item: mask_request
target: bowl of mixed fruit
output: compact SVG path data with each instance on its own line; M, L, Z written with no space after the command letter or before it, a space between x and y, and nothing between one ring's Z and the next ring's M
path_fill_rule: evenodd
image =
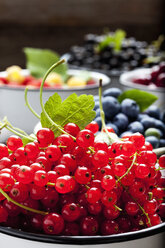
M120 83L123 89L130 89L132 88L137 89L141 89L152 93L158 96L159 100L155 103L162 109L164 109L165 103L165 62L162 62L156 66L149 68L138 69L128 72L123 73L120 77Z
M102 100L102 89L100 83L99 99L101 115L102 127L99 133L99 125L93 120L96 115L94 108L95 104L93 96L84 94L79 96L74 93L62 102L58 93L53 94L44 105L43 98L43 80L40 90L40 102L42 113L38 116L42 126L36 134L30 135L12 125L7 118L0 122L0 129L9 129L15 134L8 138L6 144L0 144L0 231L1 245L8 248L12 245L19 248L23 246L36 248L45 246L52 247L79 247L83 245L89 247L94 245L105 247L144 247L148 242L150 247L162 247L165 227L165 211L164 194L165 180L163 173L165 166L164 148L156 150L145 141L145 137L138 132L126 136L121 138L106 126L104 107ZM35 110L31 108L32 113L36 115Z
M39 95L39 89L45 72L58 58L53 51L28 48L26 49L27 61L27 69L23 70L18 66L12 66L8 68L4 72L0 72L0 120L6 115L8 116L13 124L14 125L24 129L24 130L28 132L32 132L35 124L37 123L37 119L31 115L29 110L25 107L24 100L24 92L27 87L29 91L29 101L38 113L40 113L41 109L38 103ZM103 88L109 87L110 82L110 78L104 74L90 71L86 71L75 69L72 70L68 69L66 64L61 64L60 66L49 74L44 85L44 90L43 95L44 101L50 97L53 92L58 92L62 100L69 96L71 93L76 92L77 95L84 94L95 94L98 92L99 80L101 78L103 82ZM28 124L26 120L30 120ZM37 61L32 58L37 58ZM4 133L4 138L6 135Z

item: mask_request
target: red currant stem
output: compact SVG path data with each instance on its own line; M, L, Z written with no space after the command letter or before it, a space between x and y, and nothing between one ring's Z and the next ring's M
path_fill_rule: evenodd
M152 200L153 196L153 193L152 192L148 192L148 197L149 201Z
M87 185L85 185L86 190L87 189L89 189L91 188Z
M120 182L120 184L125 190L136 204L137 204L139 208L146 217L148 221L148 223L151 227L152 226L151 223L151 221L148 215L148 213L146 213L144 209L137 201L129 192L128 188L126 187Z
M88 147L88 149L92 155L93 153L94 155L95 151L93 147Z
M99 82L99 101L100 109L100 113L102 124L102 130L104 128L106 131L105 118L105 114L103 110L102 99L102 79L100 79Z
M121 177L120 176L116 182L117 184L120 180L121 182L121 179L125 177L130 171L135 163L137 157L137 153L136 152L133 156L133 158L132 162L130 166L125 173L125 175L124 173Z
M27 136L29 135L25 132L26 131L19 129L21 128L14 127L8 120L6 116L5 116L3 120L5 122L6 122L7 125L13 129Z
M114 205L114 207L115 209L121 211L119 212L124 211L116 205Z
M48 186L55 186L55 183L48 182L47 185Z
M64 131L62 127L53 121L48 114L45 109L43 102L42 93L43 95L43 87L46 80L46 79L52 70L54 70L56 67L65 62L65 60L63 59L59 61L51 66L46 73L43 78L42 81L40 88L40 104L43 112L46 117L53 127L57 128L59 131L72 137L74 141L75 140L77 139L73 136Z
M40 119L40 114L39 116L31 106L28 101L27 94L27 93L29 89L30 88L26 87L24 93L24 97L26 105L33 114L39 119Z
M156 171L160 171L165 169L165 168L160 167L156 169L154 170Z
M159 147L161 148L153 149L153 151L157 156L158 159L161 155L165 154L165 147Z
M102 100L102 79L100 79L99 82L99 99L100 111L100 115L102 123L102 130L104 129L107 136L111 145L113 143L118 139L117 135L116 137L117 138L113 137L112 133L109 133L106 127L105 120L105 114L103 109Z
M2 124L1 122L0 125L1 123L0 130L1 130L6 127L7 124L5 123Z
M36 213L37 214L46 215L49 213L47 212L46 212L34 209L23 205L17 202L11 198L0 188L0 192L6 199L19 207L29 211L32 212Z

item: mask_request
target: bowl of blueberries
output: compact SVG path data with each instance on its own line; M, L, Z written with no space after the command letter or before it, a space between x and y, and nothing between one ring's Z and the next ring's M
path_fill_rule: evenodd
M123 101L119 103L118 99L120 95L124 92L119 88L109 88L103 92L102 102L103 106L103 109L105 113L105 120L108 127L113 129L116 134L121 138L125 136L133 133L138 132L142 133L145 137L147 142L152 144L153 148L164 147L165 145L165 111L161 110L159 107L154 104L150 106L143 112L141 112L139 106L136 101L128 98L124 99ZM96 116L95 120L99 125L101 131L102 125L100 114L99 100L99 96L94 96L95 102L95 106Z
M124 90L133 88L136 89L141 89L149 92L155 94L158 98L157 102L156 100L156 105L162 109L164 109L165 103L165 62L161 62L161 63L151 68L144 68L138 69L123 73L120 77L120 83L122 87Z

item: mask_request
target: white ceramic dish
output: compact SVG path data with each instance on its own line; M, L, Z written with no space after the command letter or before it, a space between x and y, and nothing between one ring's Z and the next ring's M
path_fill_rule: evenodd
M6 86L0 86L0 121L7 115L8 120L15 126L20 128L29 133L33 132L34 126L37 124L38 120L30 111L25 105L24 94L24 87L17 88ZM110 78L102 73L94 72L90 71L91 78L96 81L97 85L88 85L87 87L81 88L56 89L52 89L45 88L43 92L43 99L44 103L54 92L58 92L63 101L67 97L74 92L78 95L85 94L90 94L94 95L98 94L98 87L99 79L103 79L103 90L110 87ZM39 89L30 89L28 93L28 98L29 102L36 112L40 114L41 110L39 100ZM9 134L4 129L0 137L0 142L3 142ZM68 73L69 75L78 76L81 70L69 70ZM26 70L23 70L24 75L28 75L30 73ZM5 72L0 72L0 78L1 76L5 77Z
M165 102L165 88L157 87L153 85L149 86L147 86L139 84L133 82L134 79L141 78L147 76L151 73L151 69L149 68L146 69L142 68L143 69L138 69L128 72L126 72L121 75L119 80L121 85L121 88L124 90L133 89L131 88L143 90L153 94L157 96L158 98L158 99L154 104L161 108L160 109L164 110Z
M78 248L82 247L89 248L96 248L94 247L103 248L146 248L164 248L165 222L156 226L138 231L107 236L66 236L68 237L60 236L54 236L42 235L24 232L17 230L12 229L3 227L0 227L0 247L5 248L17 247L18 248L46 248L44 247L51 248L74 248L72 247Z

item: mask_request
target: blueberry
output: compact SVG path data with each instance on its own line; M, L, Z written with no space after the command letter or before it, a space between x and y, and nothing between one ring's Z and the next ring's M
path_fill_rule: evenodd
M102 124L101 117L97 117L96 119L95 117L95 120L99 126L99 130L101 130L102 126Z
M95 95L94 98L95 103L97 100L99 103L99 95Z
M159 147L159 139L154 136L148 136L148 138L147 136L145 140L150 143L153 147L154 149Z
M122 93L121 89L117 88L110 88L108 89L103 92L103 96L105 97L108 96L112 96L116 98L118 98L118 96L122 94Z
M108 119L112 119L120 110L120 105L116 98L115 98L111 96L106 96L108 97L103 98L102 105L103 103L103 109L105 113L106 118Z
M140 121L143 126L145 130L151 127L154 127L155 125L155 120L157 120L151 117L146 117L148 118L144 118Z
M113 128L113 129L118 136L119 132L119 131L117 126L112 123L111 124L110 122L106 124L106 127L109 127Z
M145 118L149 117L149 115L142 113L141 112L138 116L137 120L140 121Z
M154 136L158 138L159 139L161 139L159 138L163 136L163 134L159 129L153 128L148 128L145 132L145 134L144 132L145 137L150 136Z
M113 124L115 124L118 128L120 130L125 130L127 127L129 122L128 118L125 114L121 113L118 113L113 119Z
M160 139L159 143L159 147L165 147L165 139Z
M131 99L124 99L121 104L121 112L128 116L128 117L132 119L136 119L138 117L139 111L139 107L135 101Z
M155 122L154 126L159 129L163 132L164 135L165 133L165 126L163 122L159 120L156 119Z
M96 117L94 118L100 117L100 109L98 107L96 110Z
M95 103L94 110L98 109L100 107L99 102L100 101L96 101Z
M153 105L151 106L145 111L148 115L157 119L161 119L160 118L161 115L160 110L157 106Z
M126 131L120 134L120 138L124 137L125 136L130 135L134 132L128 131Z
M128 129L127 130L132 132L133 133L138 132L143 133L144 132L144 128L142 124L140 122L136 121L133 122L128 125Z
M164 124L165 124L165 110L162 114L161 119Z

